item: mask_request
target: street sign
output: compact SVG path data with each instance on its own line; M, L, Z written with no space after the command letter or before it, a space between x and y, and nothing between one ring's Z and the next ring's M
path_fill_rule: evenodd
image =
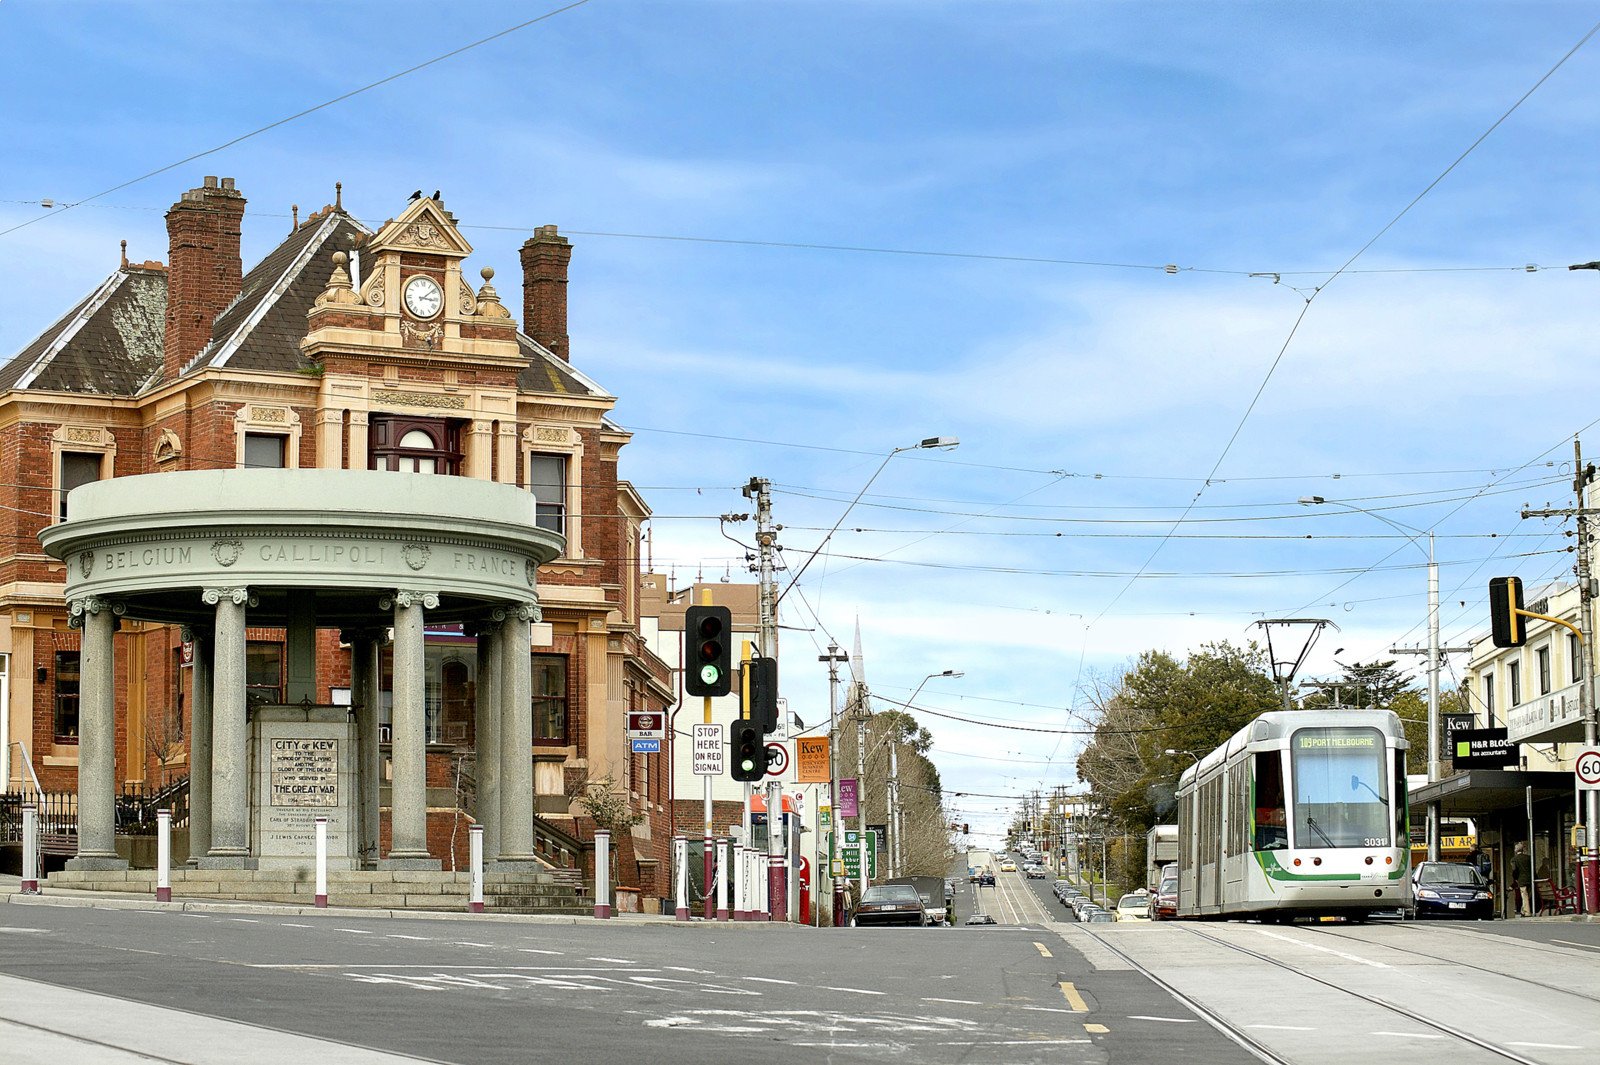
M840 780L838 786L839 814L840 818L854 818L859 816L859 795L858 780L854 778L845 778Z
M1580 751L1575 761L1575 770L1576 786L1579 790L1592 791L1600 790L1600 748L1586 748Z
M655 754L661 752L661 738L632 738L630 742L632 754Z
M781 742L790 739L790 720L786 697L778 697L776 701L777 710L775 728L768 734L771 740Z
M665 715L657 712L628 712L627 717L627 732L630 737L662 739L664 736L666 722Z
M725 772L725 756L726 748L723 735L723 725L719 723L711 724L694 724L693 729L692 767L694 775L705 776L722 776Z
M798 737L795 741L796 747L797 783L827 783L830 778L829 737Z
M825 804L819 807L819 825L820 829L825 830L831 829L832 825L832 808Z
M868 879L877 877L877 856L876 839L873 834L852 830L846 830L841 834L843 838L839 841L839 852L831 857L837 861L842 861L843 875L853 881L860 878L862 844L865 842L867 853Z
M768 743L765 747L768 759L767 776L781 777L788 767L789 759L787 748L782 743Z

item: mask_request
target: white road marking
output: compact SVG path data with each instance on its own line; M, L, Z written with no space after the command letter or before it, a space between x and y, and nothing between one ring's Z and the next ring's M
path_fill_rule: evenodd
M478 942L464 941L455 941L452 945L464 947L484 949L495 949L496 945Z
M792 986L799 986L798 982L783 979L759 977L752 976L743 978L750 981Z
M882 996L888 993L874 990L846 987L839 987L822 985L820 989L857 994L864 994Z
M1432 1040L1440 1040L1446 1038L1443 1034L1383 1031L1377 1031L1369 1034L1376 1036L1411 1038L1427 1039Z
M1195 1019L1191 1018L1177 1018L1161 1017L1141 1015L1130 1015L1128 1019L1133 1020L1141 1020L1168 1023L1196 1023Z
M387 934L385 938L389 938L418 941L432 941L432 937L427 937L402 934Z
M984 1005L984 1003L973 1000L961 1000L946 998L925 997L920 1000L926 1002L971 1005Z
M639 964L635 961L630 959L624 959L605 957L590 957L588 960L597 962L632 965Z
M336 930L353 934L370 935L374 934L372 931L347 928L337 928Z
M1021 1006L1020 1009L1029 1011L1059 1013L1064 1014L1077 1014L1082 1011L1062 1008L1031 1006Z
M258 919L239 918L235 917L229 919L236 922L243 923L260 923Z
M308 929L314 927L313 925L284 922L281 926L285 927L304 928Z
M1285 942L1337 956L1347 960L1380 969L1390 969L1387 964L1373 961L1362 957L1319 944L1306 942L1292 937L1273 932L1257 929L1259 934Z
M674 971L690 973L700 975L720 975L712 971L683 966L676 966L668 965L661 968L670 971Z
M563 951L535 948L517 948L519 951L524 952L548 955L564 955Z
M1087 1044L1093 1041L1086 1039L1038 1039L1016 1040L992 1040L984 1039L983 1044L987 1046L991 1045L1012 1046L1037 1045L1060 1045ZM970 1046L975 1044L964 1041L942 1042L934 1045L953 1046Z
M50 929L45 929L22 927L0 927L0 933L19 934L46 934L50 932Z

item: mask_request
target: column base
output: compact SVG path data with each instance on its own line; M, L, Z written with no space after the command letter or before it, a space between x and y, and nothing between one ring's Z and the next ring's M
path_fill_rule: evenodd
M497 873L536 873L548 871L548 866L534 857L508 856L487 861L485 867L486 871Z
M379 860L376 864L377 870L405 870L438 871L442 868L441 861L425 854L393 853L390 856Z
M97 853L81 854L65 861L64 869L73 871L82 870L98 871L115 870L126 870L130 867L129 862L113 852L108 854Z
M200 857L197 861L197 868L201 870L254 870L258 868L258 863L255 858L247 854L221 854L213 853Z

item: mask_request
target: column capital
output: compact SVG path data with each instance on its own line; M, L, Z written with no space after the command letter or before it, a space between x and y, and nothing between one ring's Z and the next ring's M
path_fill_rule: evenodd
M127 606L123 601L96 596L83 596L69 601L69 627L77 629L83 627L88 616L107 612L116 617L124 616Z
M490 616L494 622L501 622L514 619L526 622L537 622L542 621L542 613L537 602L528 601L517 603L509 603L498 606L491 611Z
M236 605L254 607L259 605L259 599L248 587L240 586L222 586L218 587L207 587L202 590L202 600L208 605L215 605L226 599Z
M426 609L436 609L439 605L440 600L438 591L411 589L398 589L392 593L381 598L379 602L380 609L387 610L397 606L404 608L420 606Z

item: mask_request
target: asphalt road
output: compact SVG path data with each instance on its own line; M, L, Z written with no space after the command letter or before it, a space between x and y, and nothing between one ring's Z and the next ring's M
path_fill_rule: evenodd
M1150 1063L1165 1055L1175 1025L1185 1027L1183 1061L1204 1065L1253 1061L1136 972L1097 968L1056 934L1024 927L811 930L779 927L603 923L564 925L487 921L208 914L14 904L0 907L0 1046L26 1049L26 1061L120 1063L114 1047L190 1064L302 1061L371 1063L412 1060L485 1063L648 1059L655 1065L759 1056L763 1061Z

